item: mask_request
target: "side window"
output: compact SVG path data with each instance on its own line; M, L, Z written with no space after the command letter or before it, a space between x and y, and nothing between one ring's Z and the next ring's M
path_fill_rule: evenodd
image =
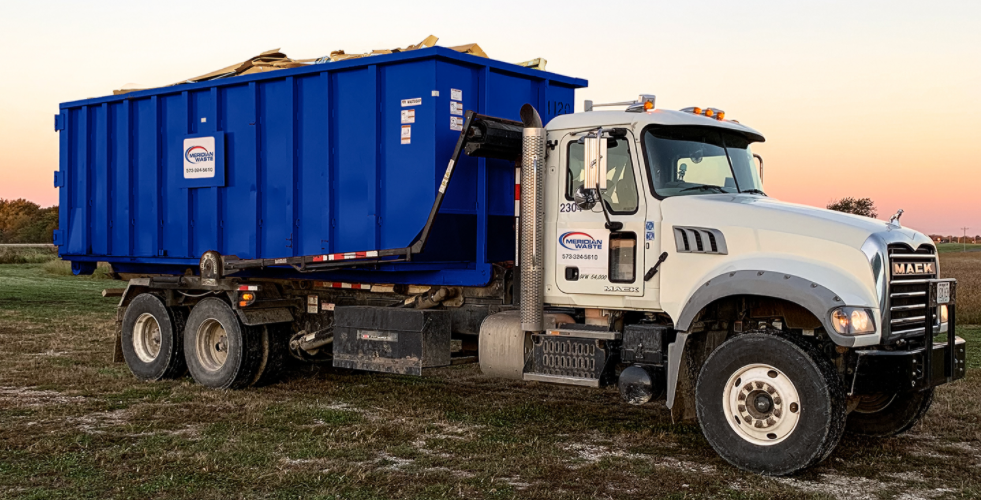
M636 234L632 232L618 232L610 234L609 263L609 281L616 283L631 283L635 281L636 243Z
M610 212L617 214L634 213L638 207L638 196L634 173L627 140L610 138L607 144L607 189L603 194L603 198ZM577 189L583 186L584 178L584 145L571 141L568 146L568 164L566 180L566 199L571 201Z

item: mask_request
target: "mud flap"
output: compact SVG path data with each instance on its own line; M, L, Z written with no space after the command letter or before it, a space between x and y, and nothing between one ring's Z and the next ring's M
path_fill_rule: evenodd
M702 334L693 335L679 332L676 342L669 344L668 351L668 398L667 403L671 411L673 423L694 423L697 419L696 409L695 390L698 374L709 354L725 341L727 336L727 331L712 331ZM674 373L674 384L672 384L672 373Z
M121 321L117 320L115 330L115 336L113 353L112 358L112 363L125 363L122 350L122 343L121 338L122 328Z
M677 378L674 401L670 409L671 411L672 423L693 423L697 420L695 401L695 382L697 377L691 353L692 349L686 349L680 358L680 363L678 367Z

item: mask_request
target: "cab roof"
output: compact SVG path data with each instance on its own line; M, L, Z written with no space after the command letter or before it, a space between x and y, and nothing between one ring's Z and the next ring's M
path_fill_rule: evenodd
M753 142L765 142L764 137L756 130L731 120L719 120L692 113L670 110L656 109L648 112L606 111L592 111L561 115L551 120L545 127L549 130L580 129L621 126L642 127L652 124L670 126L694 126L711 127L735 131L741 133Z

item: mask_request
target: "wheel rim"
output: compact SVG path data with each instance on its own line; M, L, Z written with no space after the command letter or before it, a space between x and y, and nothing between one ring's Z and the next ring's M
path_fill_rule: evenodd
M160 327L155 317L149 313L143 313L138 317L134 326L132 339L134 351L139 359L146 363L152 362L156 359L160 352L162 339Z
M896 397L895 393L891 394L880 394L860 397L859 404L855 407L854 411L858 413L863 413L867 414L876 413L883 410L889 406Z
M802 409L798 392L792 380L779 370L767 364L754 364L745 366L735 371L728 381L722 396L724 412L731 428L743 439L753 444L767 446L780 443L792 434L800 419Z
M227 358L228 346L228 341L225 329L220 322L214 319L208 319L199 326L196 336L196 349L197 359L200 366L209 371L217 371L223 366Z

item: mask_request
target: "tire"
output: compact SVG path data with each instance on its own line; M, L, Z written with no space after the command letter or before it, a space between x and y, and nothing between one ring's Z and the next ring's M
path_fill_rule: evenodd
M288 352L288 343L293 330L289 323L263 325L262 330L263 357L259 371L252 385L257 386L269 385L278 381L282 374L289 357Z
M764 333L753 333L739 336L726 341L711 353L704 363L696 383L696 411L704 436L721 457L738 468L766 475L788 475L815 465L825 459L839 442L843 431L846 413L846 401L843 387L834 365L814 347L804 342Z
M260 375L265 351L263 347L263 328L249 326L241 324L236 314L226 302L216 298L206 298L197 303L191 310L184 332L184 351L189 371L196 382L209 388L222 389L240 389L248 387L255 383Z
M912 428L928 411L933 401L934 389L924 391L904 392L892 395L884 405L878 404L873 400L863 402L848 415L846 423L846 433L878 438L895 436Z
M139 295L130 302L123 316L121 336L121 346L123 357L132 373L140 380L149 381L181 377L186 371L183 344L183 331L187 313L182 309L169 309L159 297L148 293L144 293Z

